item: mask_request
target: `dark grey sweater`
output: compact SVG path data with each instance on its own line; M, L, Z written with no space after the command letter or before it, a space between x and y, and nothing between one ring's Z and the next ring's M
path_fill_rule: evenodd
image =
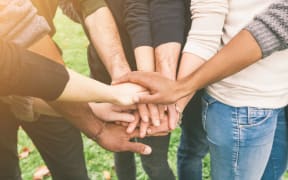
M185 22L184 15L185 11L184 4L184 0L125 0L125 11L124 9L125 24L131 40L133 48L144 45L149 46L155 47L163 43L172 42L176 42L183 43L184 39L184 28Z
M246 28L254 37L258 43L261 48L262 52L262 56L265 57L276 51L282 50L288 48L288 0L277 0L269 6L267 10L260 14L255 17L253 22L250 23Z

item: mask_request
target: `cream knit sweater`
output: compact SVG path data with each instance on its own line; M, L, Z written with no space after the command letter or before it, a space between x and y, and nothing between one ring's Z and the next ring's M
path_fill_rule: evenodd
M0 38L7 41L10 41L14 43L25 47L40 39L44 35L48 33L50 29L48 24L45 19L41 16L37 15L37 11L29 0L0 0Z

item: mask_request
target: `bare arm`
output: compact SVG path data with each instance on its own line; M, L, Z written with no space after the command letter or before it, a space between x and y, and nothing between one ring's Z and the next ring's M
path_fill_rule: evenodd
M262 57L261 50L259 46L251 34L247 30L243 30L236 36L224 47L210 60L202 66L196 71L185 78L184 78L179 81L179 85L184 88L183 89L180 96L186 95L197 90L202 88L212 83L216 82L237 72L252 64L258 60Z
M71 123L76 127L81 130L84 134L98 143L99 145L108 150L117 152L122 151L130 151L142 154L150 154L152 150L151 151L151 147L150 147L141 143L136 143L130 142L130 138L136 137L139 132L135 131L135 133L131 134L127 134L124 127L108 123L106 124L101 121L95 116L90 107L87 103L76 103L58 102L54 102L49 104L54 108L61 114Z
M110 11L107 7L102 7L90 15L85 19L85 23L91 37L92 42L100 57L112 78L112 79L116 79L126 73L130 72L130 68L128 64L123 50L118 31L116 24Z

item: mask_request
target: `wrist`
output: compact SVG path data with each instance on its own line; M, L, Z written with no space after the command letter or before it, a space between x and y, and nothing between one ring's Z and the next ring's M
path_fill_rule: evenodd
M175 86L175 94L177 95L178 99L182 98L196 91L192 91L194 90L192 89L188 86L186 81L183 79L179 79L181 80L174 81L176 82L174 88Z
M97 129L95 133L93 133L93 134L90 138L93 140L97 141L99 137L99 135L100 137L103 132L105 128L106 124L106 122L104 122L100 121L102 122L98 124L100 124Z
M169 79L174 80L176 79L176 64L175 66L168 63L161 63L161 65L158 64L156 68L157 73L158 72L165 77Z
M111 76L112 81L115 80L116 80L128 73L131 72L130 68L128 64L126 65L120 64L116 65L118 64L112 66L114 67L110 69L112 69L112 70L110 74Z
M91 122L85 125L81 125L84 127L80 128L79 128L82 133L83 133L89 138L93 140L97 140L97 139L103 132L106 125L106 123L96 118L94 118L93 122Z
M118 104L119 100L117 93L117 89L116 91L115 86L111 85L110 85L106 92L109 98L108 101L105 101L112 104Z

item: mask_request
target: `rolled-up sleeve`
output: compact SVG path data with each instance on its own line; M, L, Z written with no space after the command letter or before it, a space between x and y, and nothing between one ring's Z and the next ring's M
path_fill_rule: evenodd
M69 79L69 75L64 66L56 63L44 57L31 52L23 48L17 46L13 44L8 43L0 39L0 96L14 95L27 96L32 96L44 99L45 100L54 100L58 98L62 93L65 88L67 83Z
M169 42L177 42L181 44L182 45L184 41L184 37L185 17L185 12L184 1L182 0L154 0L150 1L150 6L152 22L152 30L153 46L156 47L161 44Z
M79 4L80 4L81 12L84 18L88 16L98 10L99 8L107 6L105 1L103 0L78 0Z
M186 43L183 52L192 53L206 60L210 59L218 50L221 42L221 37L226 14L228 13L228 0L191 0L191 6L190 8L192 16L191 15L192 22L190 30L188 34Z
M262 51L262 56L265 57L269 55L275 51L286 49L288 46L288 0L278 0L273 3L262 13L256 16L255 16L254 20L245 28L252 34L259 45Z

